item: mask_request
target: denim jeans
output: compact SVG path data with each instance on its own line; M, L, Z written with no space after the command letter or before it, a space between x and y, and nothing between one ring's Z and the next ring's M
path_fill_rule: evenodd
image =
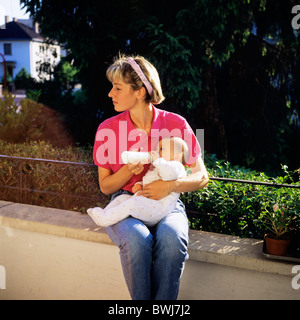
M107 233L111 239L119 248L122 267L124 276L130 295L133 300L177 300L180 282L186 259L188 258L187 248L188 244L188 222L184 206L180 200L178 200L176 207L171 213L164 218L154 227L146 227L140 220L130 217L123 220L111 226L106 228ZM112 195L112 200L121 194L131 194L127 191L121 190Z

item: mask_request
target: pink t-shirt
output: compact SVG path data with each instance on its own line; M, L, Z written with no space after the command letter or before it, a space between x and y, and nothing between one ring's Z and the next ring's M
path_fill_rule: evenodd
M100 124L96 134L93 153L93 158L96 165L107 169L115 173L124 165L121 159L121 153L124 151L148 151L155 150L156 146L160 139L167 137L179 137L185 140L189 148L189 158L186 165L191 165L197 160L201 153L200 146L197 139L187 121L180 115L162 110L153 106L154 115L151 132L148 136L144 130L135 129L130 117L128 110L106 120ZM122 189L132 192L132 188L135 183L142 180L142 178L148 170L150 165L145 164L143 172L139 175L134 175Z

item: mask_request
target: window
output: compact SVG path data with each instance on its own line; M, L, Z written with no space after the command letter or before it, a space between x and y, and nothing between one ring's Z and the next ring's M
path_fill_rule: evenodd
M7 55L12 55L12 45L9 43L4 43L4 54Z

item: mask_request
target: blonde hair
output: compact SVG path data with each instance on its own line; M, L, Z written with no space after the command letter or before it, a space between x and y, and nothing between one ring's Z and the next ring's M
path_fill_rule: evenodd
M132 89L136 91L140 89L145 86L141 79L135 71L127 60L128 58L132 58L139 66L147 79L150 83L153 89L152 95L150 96L146 88L146 96L145 100L154 104L160 104L165 98L163 95L159 75L155 67L147 60L141 56L130 56L120 55L114 59L114 63L107 69L106 74L108 81L113 82L117 77L123 81L127 84L131 85Z

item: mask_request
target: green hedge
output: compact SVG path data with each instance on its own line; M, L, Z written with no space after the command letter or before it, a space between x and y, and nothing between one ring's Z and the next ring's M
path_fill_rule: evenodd
M190 223L190 227L194 229L229 234L244 237L262 238L264 233L256 224L256 220L261 212L267 208L271 210L272 207L276 202L288 208L296 213L297 218L295 222L295 228L300 228L300 213L299 208L300 194L299 189L285 188L278 188L262 185L256 185L228 182L224 182L211 180L207 188L194 192L183 194L181 198L185 204L188 212L195 212L189 217ZM299 178L299 170L292 173L288 171L286 166L282 166L282 176L274 178L266 176L263 172L258 172L236 166L232 166L229 162L217 160L214 155L206 155L205 162L210 176L267 182L273 182L278 184L289 183L300 185Z

